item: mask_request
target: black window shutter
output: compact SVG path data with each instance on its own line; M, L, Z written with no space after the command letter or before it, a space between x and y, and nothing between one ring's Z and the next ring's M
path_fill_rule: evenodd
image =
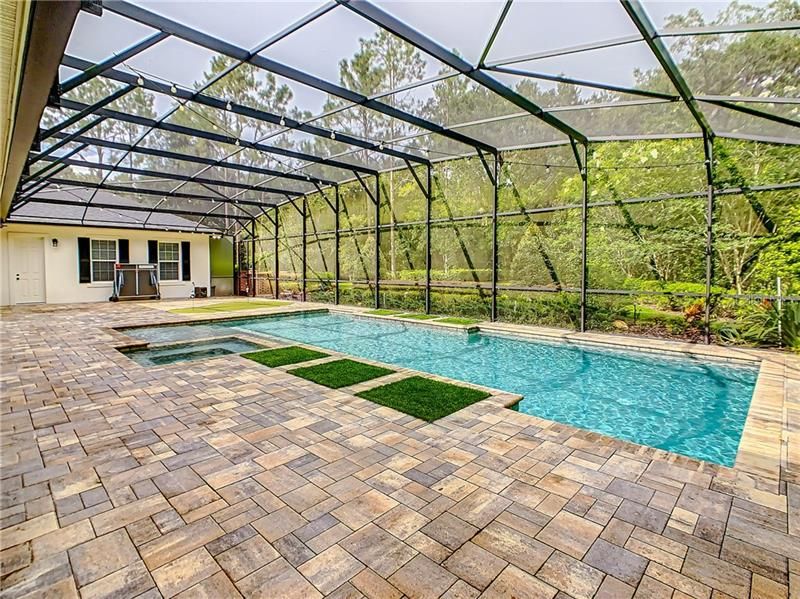
M148 240L147 244L148 250L148 263L153 264L158 264L158 240Z
M190 242L186 241L182 241L181 244L182 278L183 281L191 281L191 271L190 248Z
M91 283L91 268L90 245L90 239L85 237L78 237L79 279L79 283Z
M125 239L118 239L118 255L119 263L124 264L129 263L129 240Z

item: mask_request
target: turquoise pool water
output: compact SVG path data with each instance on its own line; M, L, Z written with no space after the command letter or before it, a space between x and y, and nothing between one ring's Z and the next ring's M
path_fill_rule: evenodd
M240 331L286 339L521 394L519 411L620 438L729 466L733 464L755 384L758 367L696 359L683 355L640 353L475 333L442 331L420 325L335 314L318 313L233 321L211 324L126 330L127 334L154 341L172 341Z

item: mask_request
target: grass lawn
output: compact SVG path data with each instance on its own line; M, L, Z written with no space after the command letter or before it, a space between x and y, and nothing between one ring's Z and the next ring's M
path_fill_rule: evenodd
M626 306L624 312L626 317L633 319L635 314L637 322L645 323L650 322L657 322L678 324L682 324L686 321L683 314L679 312L673 312L646 306L637 306L635 310L633 306Z
M366 314L375 315L395 315L403 312L399 310L387 309L377 309L371 310L366 312Z
M470 388L450 384L418 376L414 376L399 381L358 393L358 396L424 420L431 422L448 415L489 396L486 392Z
M459 325L471 325L480 322L478 319L459 317L448 317L437 320L437 322Z
M437 315L426 314L416 313L408 313L406 314L402 314L398 315L398 318L410 319L415 320L429 320L439 318Z
M251 302L243 301L229 301L231 302L216 303L187 308L181 308L169 310L170 312L180 314L198 314L224 312L230 312L244 310L268 308L284 306L289 304L289 302L277 301L255 301Z
M295 346L289 347L272 349L241 354L244 357L270 367L282 366L316 359L328 356L327 354L317 351Z
M294 369L288 372L294 375L328 387L336 389L356 384L392 373L392 370L347 359L343 359L312 366Z

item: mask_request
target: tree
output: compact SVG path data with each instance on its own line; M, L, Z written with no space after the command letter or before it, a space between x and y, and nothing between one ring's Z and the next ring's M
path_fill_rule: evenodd
M421 80L425 76L426 64L421 53L409 44L381 28L372 38L359 40L359 49L352 58L342 60L339 65L339 79L342 86L368 97ZM406 123L362 106L354 106L334 113L324 119L323 124L335 131L341 131L366 140L403 150L403 146L391 142L416 131ZM404 111L413 113L420 108L420 102L410 93L397 93L381 98L382 102ZM384 177L386 193L380 198L387 204L390 221L394 225L395 183L396 174L390 172ZM372 168L383 169L393 165L387 157L370 152L361 152L354 157L361 157ZM397 232L393 226L389 231L390 245L390 276L394 277L397 269ZM316 146L327 155L339 149L333 140L317 139ZM331 98L324 107L324 113L345 107L347 103L340 99Z
M140 137L145 130L142 126L114 119L105 119L86 132L85 136L131 145ZM151 118L155 117L154 96L137 87L110 104L106 108L129 114L133 114ZM67 96L88 105L92 105L108 97L120 89L122 85L102 77L95 77L76 88ZM97 146L90 146L75 156L82 160L107 165L115 165L123 156L123 151ZM99 182L110 172L102 169L88 169L70 166L61 176L77 180ZM48 128L54 126L72 116L72 111L47 108L42 119L42 128ZM139 167L143 164L143 157L136 154L128 154L122 166ZM64 131L72 132L98 118L94 115L89 115ZM117 174L108 178L114 180L121 179ZM127 175L121 180L130 180L133 178ZM49 141L53 143L59 140L53 139Z

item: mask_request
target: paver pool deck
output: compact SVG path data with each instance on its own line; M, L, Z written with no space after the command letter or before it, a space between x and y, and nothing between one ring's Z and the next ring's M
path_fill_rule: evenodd
M736 467L723 468L507 410L494 397L431 424L353 396L354 389L332 390L237 356L143 368L113 349L127 338L108 327L187 320L150 304L94 304L16 308L2 312L0 426L2 433L0 527L0 597L182 597L371 598L553 597L598 598L652 597L695 598L800 597L800 364L796 357L761 351L765 361ZM619 343L662 344L640 340L619 339Z

